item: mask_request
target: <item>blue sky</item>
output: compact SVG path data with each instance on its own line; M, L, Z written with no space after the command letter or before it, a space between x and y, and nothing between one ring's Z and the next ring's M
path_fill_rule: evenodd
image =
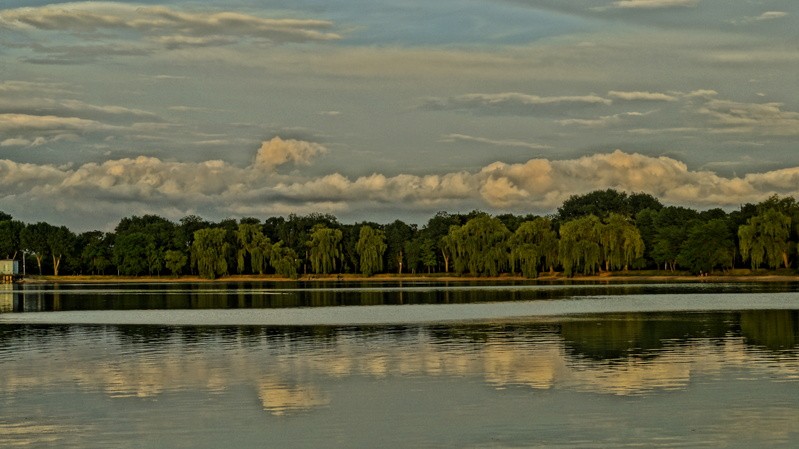
M654 0L282 1L208 1L186 2L3 2L0 18L0 209L28 222L44 220L81 229L109 229L124 215L154 213L173 219L195 213L211 219L330 212L346 221L403 219L421 224L438 210L550 214L569 195L607 188L650 193L670 204L731 208L775 194L796 195L799 190L799 78L799 5L792 1Z

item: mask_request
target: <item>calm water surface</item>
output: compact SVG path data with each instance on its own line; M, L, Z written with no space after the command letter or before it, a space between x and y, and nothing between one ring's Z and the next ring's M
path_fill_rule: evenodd
M26 286L0 292L0 447L366 447L501 448L541 447L796 447L799 431L799 287L795 284L544 285L524 284L297 284L128 285Z

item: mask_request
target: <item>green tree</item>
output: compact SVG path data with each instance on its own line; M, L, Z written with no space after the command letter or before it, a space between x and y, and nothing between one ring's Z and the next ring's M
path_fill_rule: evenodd
M436 245L435 241L426 237L421 239L420 248L420 261L422 265L426 268L428 273L432 273L432 272L436 267L438 263L436 255Z
M417 231L415 225L409 225L400 220L396 220L393 222L384 226L384 230L386 238L387 250L385 251L386 267L389 272L396 272L401 274L406 260L405 253L405 243L411 240Z
M683 245L689 234L690 227L686 226L667 226L658 230L653 241L652 257L659 267L662 263L664 270L675 271L677 267L677 261Z
M157 246L155 242L151 239L146 248L146 255L148 268L148 272L150 275L155 274L159 275L164 266L164 261L165 253L164 248Z
M53 232L54 226L44 222L36 222L38 223L26 225L20 232L20 243L23 249L33 254L37 262L38 269L40 276L42 273L42 261L47 254L49 248L48 239L48 235Z
M127 232L115 237L112 253L114 262L117 268L119 274L138 276L146 272L148 268L147 246L152 243L152 237L142 232Z
M236 232L238 247L237 255L238 271L240 273L244 272L246 268L245 264L248 257L250 264L250 269L252 273L263 274L272 246L271 241L262 232L260 225L253 223L240 223Z
M167 250L164 257L165 261L166 268L170 270L175 277L179 276L182 271L186 265L188 261L188 257L183 251L179 250Z
M630 264L637 259L643 256L644 250L644 244L639 231L631 221L626 217L616 213L610 213L608 217L599 229L599 237L606 271L623 268L627 270Z
M192 246L192 264L196 266L200 276L211 279L228 274L227 254L230 249L230 244L226 241L227 231L223 228L205 228L195 232L194 239Z
M735 246L732 234L725 219L713 219L704 223L698 222L691 228L688 238L682 248L677 260L680 265L696 273L709 273L718 267L724 268L733 267L735 255Z
M0 221L0 254L10 259L16 259L17 253L20 251L21 247L20 235L25 226L22 222L10 219Z
M300 216L293 214L289 215L288 219L271 220L267 220L266 227L270 232L266 234L272 236L272 240L277 241L282 241L286 247L292 248L295 252L300 257L304 273L307 273L308 268L307 264L310 259L310 249L308 242L315 226L320 225L327 228L338 229L341 227L335 216L328 214L313 213L306 216Z
M744 261L750 259L752 269L757 269L765 261L771 268L777 268L786 258L786 249L791 227L791 218L775 208L770 208L749 219L746 225L742 225L738 229L739 244L741 255Z
M631 217L636 216L640 211L648 208L658 210L663 207L661 203L651 195L643 193L634 193L630 195L613 189L598 190L582 195L573 195L565 201L558 209L557 216L559 221L564 222L590 215L594 215L600 218L605 218L612 212Z
M383 255L387 248L385 240L385 233L381 230L376 230L368 226L361 226L359 234L359 239L356 245L356 250L360 257L360 266L362 274L369 276L383 269Z
M557 262L558 250L558 240L556 232L552 228L551 220L540 217L533 220L522 223L516 230L510 239L511 257L514 265L518 264L524 277L537 278L539 268L543 266L552 269Z
M459 217L448 213L440 211L433 217L429 219L427 224L420 230L420 235L428 241L427 245L433 252L432 257L436 260L432 264L429 255L423 258L423 264L427 267L429 272L433 270L438 271L443 268L445 272L449 272L449 254L446 249L442 247L443 240L449 233L451 225L461 225Z
M53 227L47 236L47 243L49 252L52 255L54 275L59 276L59 270L63 258L72 254L75 248L76 238L75 234L65 226L58 227Z
M95 274L104 274L106 269L111 265L111 243L114 237L101 231L88 231L78 235L77 239L78 241L77 246L80 250L81 265L90 273Z
M594 274L597 270L601 261L600 235L602 224L597 216L592 214L563 223L560 228L559 259L567 276L572 276L575 271L581 271L585 274Z
M196 215L189 215L180 219L178 224L175 229L175 233L173 238L175 249L179 249L185 252L189 251L193 242L195 232L201 229L210 227L210 223L207 221Z
M665 270L676 271L678 257L694 225L701 222L699 212L684 207L668 206L658 211L654 218L654 233L651 244L651 256L658 266L663 265Z
M509 252L508 241L511 234L505 225L498 219L487 214L480 214L469 220L464 226L452 226L447 243L453 249L453 260L456 272L461 275L466 269L473 275L482 275L497 276L506 265L509 260Z
M298 270L300 261L297 254L292 248L284 246L283 242L281 241L276 243L272 246L271 253L270 263L278 275L290 278L298 278Z
M307 245L309 249L309 258L314 272L318 274L327 274L333 272L336 268L336 262L342 258L342 251L341 247L342 233L340 229L331 229L321 224L317 224L313 228Z

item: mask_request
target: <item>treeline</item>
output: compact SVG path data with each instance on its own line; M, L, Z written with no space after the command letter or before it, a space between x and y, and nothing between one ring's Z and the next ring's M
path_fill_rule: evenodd
M26 261L28 273L151 276L192 274L212 278L233 274L276 274L292 278L307 274L360 273L368 276L378 273L447 273L492 276L508 273L534 278L542 271L562 271L566 276L632 269L653 269L704 273L737 267L766 268L792 268L799 240L799 205L794 198L774 196L758 204L746 204L730 214L721 209L699 211L684 207L662 205L654 196L640 193L629 194L610 189L570 197L551 217L506 214L493 216L476 210L467 214L436 213L423 227L397 220L386 225L369 222L343 224L330 214L291 215L286 217L228 219L212 223L192 214L176 222L154 215L124 217L112 232L93 231L76 234L66 227L42 222L25 224L0 211L0 257Z

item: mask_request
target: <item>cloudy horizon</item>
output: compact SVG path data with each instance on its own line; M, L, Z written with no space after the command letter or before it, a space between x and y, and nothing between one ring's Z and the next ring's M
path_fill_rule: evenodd
M174 220L193 213L212 220L330 212L345 221L401 219L421 225L438 211L463 212L478 209L493 212L550 214L569 196L607 188L652 194L666 203L701 208L732 208L776 194L799 196L799 91L795 74L799 68L799 4L785 0L765 0L734 4L720 0L483 0L391 3L383 1L253 1L38 2L10 0L0 11L0 209L25 222L46 221L80 230L111 229L123 216L155 214Z

